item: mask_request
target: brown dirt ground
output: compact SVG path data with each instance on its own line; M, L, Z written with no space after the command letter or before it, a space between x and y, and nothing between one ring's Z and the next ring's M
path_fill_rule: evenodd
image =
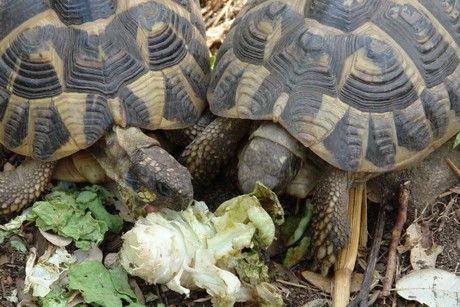
M434 243L444 246L444 250L437 258L436 267L458 274L460 263L460 204L458 198L457 189L431 204L418 219L428 230L428 235ZM25 275L25 263L27 255L19 252L10 246L9 241L14 240L21 240L29 247L36 246L40 252L46 249L47 243L33 225L26 225L24 229L24 236L7 239L0 247L0 307L16 306L6 300L6 296L11 295L14 289L19 289L19 299L23 302L22 306L37 306L35 301L28 295L21 292ZM280 281L277 285L283 289L285 306L300 306L317 299L330 299L330 295L315 289L302 278L301 273L306 267L306 263L288 269L273 262L271 266L271 271ZM208 47L212 50L218 49L234 18L245 1L241 0L201 0L203 14L208 32ZM164 303L168 306L210 306L208 301L202 301L207 295L202 292L194 292L189 299L171 292L162 293L158 287L144 285L141 280L135 279L143 292L150 292L159 293ZM395 220L398 205L390 202L388 206L387 220L379 255L376 271L379 277L384 277L392 226ZM236 194L236 190L227 188L230 186L222 176L221 181L216 183L215 187L207 190L208 194L201 197L215 200L220 197L226 199ZM407 301L399 298L393 290L388 297L377 299L373 306L420 306L416 303ZM398 264L396 270L396 279L400 278L412 270L409 261L409 252L398 254ZM117 237L111 237L101 247L104 252L113 252L119 248L121 240ZM361 273L367 261L368 248L360 250L357 268L354 270ZM376 206L369 206L370 221L375 220ZM381 279L370 293L377 293L382 287ZM9 217L0 217L0 224L5 223ZM0 162L3 163L7 157L3 156L0 149ZM449 190L453 186L446 186L445 191ZM374 226L369 222L369 230ZM407 226L413 221L411 220L404 225ZM399 242L403 245L403 237ZM209 193L211 189L214 193Z

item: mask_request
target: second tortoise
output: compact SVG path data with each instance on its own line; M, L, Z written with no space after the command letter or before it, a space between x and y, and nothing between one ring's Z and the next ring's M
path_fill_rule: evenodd
M381 173L408 167L421 160L460 130L460 34L457 30L459 7L455 5L445 5L438 1L346 1L342 0L310 1L253 0L247 2L235 21L218 53L208 92L208 98L211 111L222 118L216 127L223 127L230 121L247 126L247 120L262 122L261 128L253 133L239 161L239 182L244 192L250 192L258 180L278 192L282 192L306 162L307 148L327 164L313 193L315 209L312 255L315 259L315 266L326 275L339 251L347 245L349 235L348 214L348 189ZM207 143L202 155L219 156L219 151L212 147L212 136L226 134L213 128L189 147L192 153L197 143ZM195 163L189 159L188 164L192 166L192 176ZM219 143L221 149L226 141L225 137Z

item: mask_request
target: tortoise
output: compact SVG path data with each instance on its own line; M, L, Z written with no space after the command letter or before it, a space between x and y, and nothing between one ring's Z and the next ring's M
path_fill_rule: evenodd
M176 129L189 126L196 122L206 105L206 91L210 73L209 54L205 42L205 30L198 2L193 0L162 1L158 0L127 1L107 0L88 0L84 1L58 0L43 1L29 0L5 0L0 7L0 143L13 152L30 157L16 170L2 173L0 177L0 213L4 214L19 210L42 193L55 169L56 161L79 151L88 151L95 157L110 178L116 180L121 192L138 212L148 204L181 209L194 197L190 173L162 148L157 140L146 136L143 130Z
M460 54L459 7L455 2L423 0L416 1L280 0L249 0L234 22L217 55L207 95L211 111L226 123L230 120L246 125L248 120L263 123L249 138L249 143L240 157L238 175L242 190L249 193L258 179L278 192L282 192L307 161L306 156L311 152L325 163L313 192L314 214L314 228L312 252L315 267L326 275L338 252L347 245L350 230L347 219L348 189L382 173L408 167L421 160L460 130L460 77L459 58ZM214 143L205 139L218 133L214 130L202 136L200 142ZM192 143L190 149L198 146Z

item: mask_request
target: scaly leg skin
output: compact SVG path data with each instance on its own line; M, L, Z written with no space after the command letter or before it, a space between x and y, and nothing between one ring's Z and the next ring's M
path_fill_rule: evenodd
M42 162L30 159L26 159L20 166L13 170L0 173L0 215L16 212L29 205L43 193L53 174L57 163L55 162Z
M182 129L164 130L163 132L169 141L176 145L180 146L184 148L188 145L198 136L205 130L207 126L211 124L217 117L217 116L212 113L209 109L206 109L201 115L198 121L194 125Z
M203 183L208 181L217 175L221 167L236 150L239 142L246 133L250 125L250 120L234 119L218 117L210 124L205 128L203 132L194 139L184 150L178 160L182 164L186 166L190 172L195 183Z
M347 246L349 235L348 210L348 199L349 177L347 172L332 167L327 169L324 175L317 184L312 201L314 205L314 210L313 227L314 231L313 238L312 255L314 259L312 270L319 270L323 276L327 275L330 267L336 262L339 251Z

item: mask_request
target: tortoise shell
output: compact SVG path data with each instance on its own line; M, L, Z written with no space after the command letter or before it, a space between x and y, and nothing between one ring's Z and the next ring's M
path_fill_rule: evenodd
M5 0L0 6L0 142L12 151L44 161L55 160L92 145L114 125L139 127L147 129L171 129L189 126L195 122L206 105L205 100L207 86L209 79L209 55L205 43L205 31L197 0L156 1L140 0L136 1L96 0L75 1L69 0Z
M387 1L369 0L365 1L331 0L262 1L249 1L234 23L218 54L208 94L211 111L220 116L261 120L271 120L280 124L303 144L329 163L346 171L378 172L406 167L424 157L460 130L460 70L459 66L460 40L459 3L454 1Z

